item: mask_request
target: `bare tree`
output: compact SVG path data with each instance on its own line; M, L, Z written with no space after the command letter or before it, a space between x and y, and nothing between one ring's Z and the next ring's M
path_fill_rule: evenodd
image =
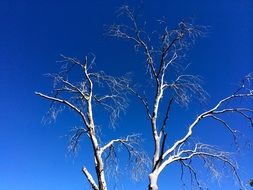
M121 112L126 108L127 104L126 92L125 87L128 86L129 80L125 77L115 77L107 75L103 72L93 72L92 66L94 65L95 59L93 55L91 61L86 56L84 62L80 62L78 59L69 57L62 55L62 61L63 65L60 72L56 74L48 74L53 80L53 89L51 94L47 94L36 92L37 95L50 101L51 105L49 111L49 113L55 120L59 109L68 108L80 116L83 126L79 128L73 128L71 131L70 141L68 147L69 151L75 152L79 144L81 138L85 136L89 141L92 148L93 159L95 168L94 168L96 176L93 176L89 169L84 164L82 171L91 186L93 190L107 190L107 184L105 174L105 165L107 160L111 158L115 160L116 154L116 147L119 146L127 150L130 160L134 160L137 164L136 166L141 167L146 164L145 155L139 148L140 135L136 134L129 135L123 138L117 138L103 144L99 141L98 127L95 123L94 107L101 106L110 114L110 121L113 126L115 121ZM80 78L76 78L78 73L81 74ZM116 162L110 162L114 164Z
M194 98L200 101L205 101L207 95L201 84L201 80L197 75L185 74L187 66L182 65L185 55L195 41L197 37L205 35L205 27L195 25L184 21L179 23L175 29L169 30L166 25L166 21L159 21L163 30L158 30L149 35L142 25L137 24L137 17L132 9L127 6L123 6L120 10L120 14L124 15L129 19L130 23L124 24L117 24L111 25L108 29L109 35L114 37L128 40L133 42L135 50L142 53L146 59L146 66L150 75L150 80L152 85L149 85L149 93L153 97L146 97L133 88L128 86L128 90L132 92L140 101L143 105L150 123L154 146L154 151L152 157L152 168L149 175L149 190L158 190L158 179L161 172L168 166L176 162L181 165L182 177L187 170L196 186L200 189L205 189L199 179L198 172L192 163L193 159L203 160L204 164L215 177L221 176L221 172L217 166L220 163L224 164L232 173L237 180L241 188L245 188L239 175L236 163L232 158L230 153L224 151L214 146L194 141L192 137L195 129L204 119L208 118L212 119L222 126L226 128L228 133L232 135L234 139L234 143L237 144L237 138L238 130L229 124L228 120L222 118L226 114L239 114L244 119L248 120L253 127L252 117L253 109L247 104L242 104L237 100L252 99L253 93L249 83L253 79L252 75L248 75L242 82L239 89L232 94L220 100L216 105L204 112L199 114L188 127L184 135L169 146L166 144L168 135L166 131L168 124L172 105L174 102L181 106L187 106Z

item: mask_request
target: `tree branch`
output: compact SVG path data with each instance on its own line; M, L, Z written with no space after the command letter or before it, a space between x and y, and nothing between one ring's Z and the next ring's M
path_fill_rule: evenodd
M149 104L146 98L142 96L134 90L129 86L126 88L132 93L141 101L145 108L147 116L151 119L152 115L151 117L150 111Z
M162 127L160 131L160 136L162 132L163 134L163 130L164 131L167 124L167 121L169 117L169 114L173 100L173 98L171 98L168 104L165 115L163 122Z
M204 118L209 116L214 112L224 103L232 99L246 97L253 97L253 93L249 92L251 93L243 94L238 94L229 96L219 101L217 105L211 109L205 112L204 112L198 116L192 124L188 127L188 131L184 137L174 143L174 144L171 148L167 149L163 155L163 159L164 158L169 154L175 150L179 145L187 141L192 134L193 130L194 127Z
M83 166L82 171L89 182L93 189L94 190L99 190L99 189L91 174L89 172L85 166L84 168Z
M84 122L84 123L88 129L89 124L83 112L75 106L66 100L50 96L43 94L44 93L35 92L35 94L40 96L44 98L49 100L58 102L66 105L79 114Z

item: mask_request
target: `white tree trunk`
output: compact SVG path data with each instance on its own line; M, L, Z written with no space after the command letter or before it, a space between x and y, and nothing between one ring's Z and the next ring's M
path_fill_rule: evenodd
M91 120L90 133L89 133L91 141L93 146L94 156L96 167L95 166L98 182L98 186L99 190L107 190L107 186L105 178L104 169L104 164L101 153L99 145L94 131L95 129L93 121L93 119L91 116Z
M96 172L98 177L98 182L99 190L107 190L107 186L105 178L104 169L104 165L100 152L96 158L97 160Z
M158 178L158 173L156 172L151 172L153 173L149 174L149 190L158 190L158 186L157 182Z

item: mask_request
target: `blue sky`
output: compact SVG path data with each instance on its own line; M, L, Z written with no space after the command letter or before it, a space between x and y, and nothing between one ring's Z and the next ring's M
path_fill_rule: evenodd
M51 85L49 80L42 76L46 73L56 72L59 67L59 53L82 58L89 52L96 54L97 60L96 68L117 75L130 71L134 73L141 61L131 48L130 44L123 41L113 39L105 35L104 27L115 22L115 11L120 5L140 6L139 1L118 1L114 0L102 1L84 1L78 0L74 2L66 1L32 1L26 0L20 1L0 0L0 21L1 25L0 36L0 99L1 103L0 112L1 125L0 130L0 190L52 190L89 189L81 170L82 164L89 160L89 147L83 146L77 159L67 155L65 134L71 126L78 124L78 119L72 114L64 113L60 116L57 122L52 125L42 126L41 120L49 105L47 102L34 95L34 91L40 90L46 92L50 90ZM190 72L200 74L205 81L204 86L210 95L209 105L213 105L216 101L232 92L236 83L246 74L253 71L253 36L253 3L249 0L238 0L188 1L184 0L172 1L162 0L158 1L146 1L142 6L142 11L146 20L156 20L164 17L168 18L170 26L175 26L177 22L185 18L194 17L196 23L211 26L207 37L200 39L189 54ZM111 131L109 136L123 135L134 131L143 132L145 147L149 147L153 144L147 140L150 136L148 127L146 122L136 116L144 116L143 108L130 106L131 111L122 117L119 122L117 131ZM229 144L230 137L217 135L221 130L214 128L207 133L208 127L203 125L195 134L207 142L212 142L230 148ZM177 167L173 166L163 173L159 182L161 189L181 189ZM243 175L247 181L249 176L253 177L253 170L252 149L244 148L246 153L241 153L240 160ZM195 105L185 111L179 111L175 116L175 127L177 119L182 118L182 113L186 115L182 122L189 123L193 118L203 107ZM120 189L132 189L145 188L147 181L135 183L128 180L126 174L117 183ZM241 124L248 137L252 142L253 132L247 125L236 118L230 118L237 124ZM225 179L220 189L237 189L229 178ZM219 189L217 185L210 180L211 189ZM115 180L110 180L110 187L114 186ZM175 133L180 135L180 130Z

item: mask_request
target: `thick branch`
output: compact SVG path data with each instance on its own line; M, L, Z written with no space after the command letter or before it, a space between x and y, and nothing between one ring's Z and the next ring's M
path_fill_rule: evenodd
M83 167L82 170L84 174L89 182L93 189L94 190L99 190L99 189L91 174L89 172L86 167Z
M192 134L193 130L193 129L200 121L201 120L206 117L211 115L214 112L224 103L235 98L249 97L253 97L253 94L251 93L247 93L249 94L237 94L229 96L228 97L223 99L220 101L219 101L217 105L211 109L205 112L204 112L198 116L192 124L188 127L188 131L185 136L181 139L175 142L173 146L166 151L165 152L163 155L163 159L164 158L169 154L175 150L179 145L187 141Z

